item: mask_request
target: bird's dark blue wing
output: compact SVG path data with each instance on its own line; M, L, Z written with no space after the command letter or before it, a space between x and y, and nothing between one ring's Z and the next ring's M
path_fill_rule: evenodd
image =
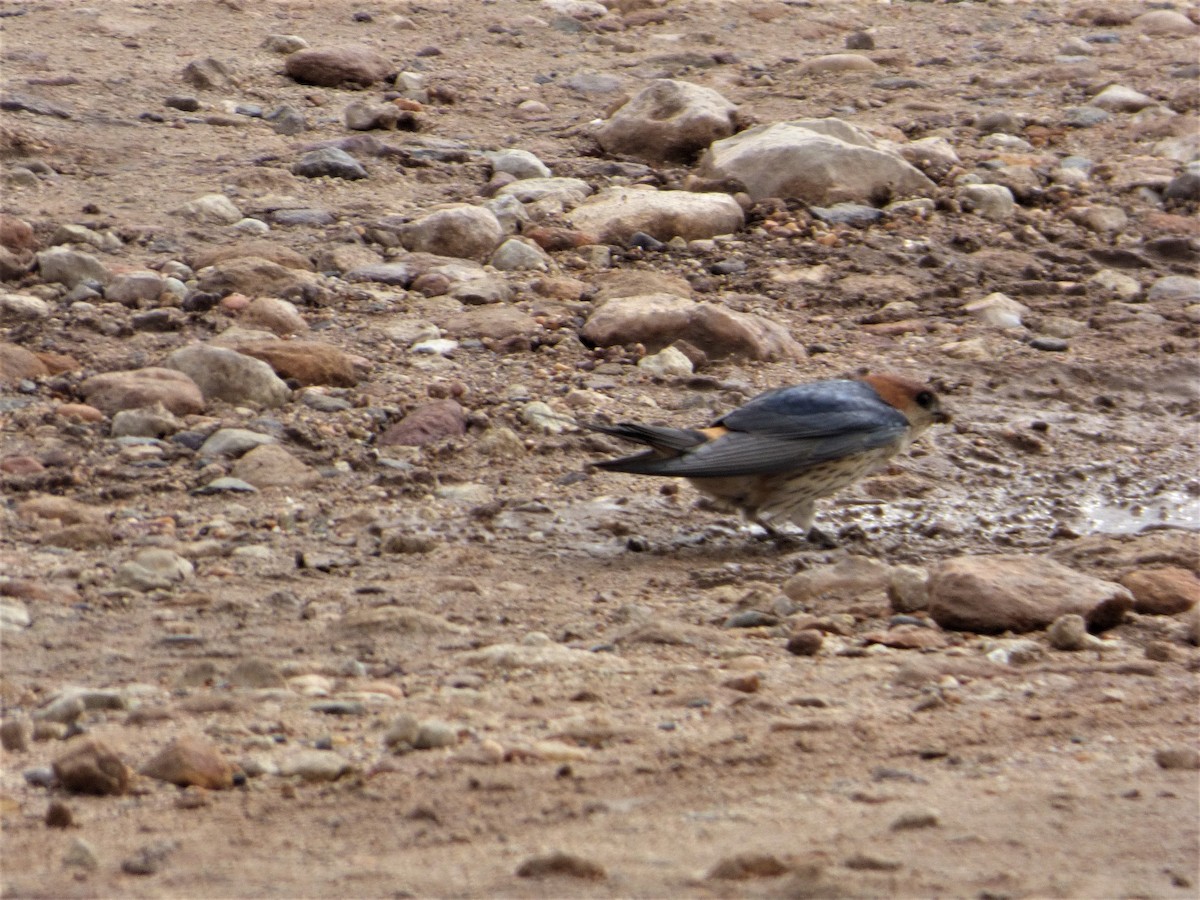
M881 400L869 385L850 381L829 381L774 390L761 395L717 421L713 428L705 430L711 439L666 458L638 460L640 473L701 478L762 475L801 470L810 466L894 444L902 440L910 428L907 418L898 410Z

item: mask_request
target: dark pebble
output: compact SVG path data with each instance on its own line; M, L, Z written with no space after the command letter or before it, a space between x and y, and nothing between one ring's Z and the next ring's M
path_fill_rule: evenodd
M1165 189L1164 196L1167 199L1193 202L1200 201L1200 174L1185 172L1171 180Z
M786 648L789 653L800 656L815 656L821 648L824 639L821 632L811 629L805 629L797 632L789 637Z
M187 112L194 112L200 109L200 103L198 99L194 97L185 95L174 95L166 98L164 104L168 107Z
M875 48L875 43L873 38L869 33L863 32L854 32L847 36L844 43L846 48L852 50L870 50Z
M740 274L746 272L747 266L744 261L735 259L721 260L709 267L709 271L715 275Z
M207 292L196 291L186 296L183 302L183 308L185 312L205 312L215 307L221 299L219 295Z
M897 76L883 78L873 82L873 87L885 90L899 90L925 88L929 87L928 83L915 79L906 77Z
M69 807L60 800L52 800L47 809L45 817L46 827L64 829L72 827L74 823L73 815Z
M658 252L665 249L666 245L652 236L643 232L634 232L629 241L629 246L633 248Z
M314 704L309 708L313 711L329 715L346 716L359 716L366 715L367 711L366 707L363 703L348 701L327 701Z
M756 610L746 610L734 614L725 620L723 628L743 628L772 626L778 624L779 620L776 616Z
M1059 338L1047 337L1041 336L1030 341L1029 346L1034 349L1042 351L1057 352L1063 352L1069 350L1069 344L1064 340Z

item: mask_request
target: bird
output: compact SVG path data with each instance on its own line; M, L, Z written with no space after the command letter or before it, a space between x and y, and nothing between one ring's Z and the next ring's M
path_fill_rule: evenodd
M815 501L849 486L900 453L931 426L952 421L933 388L900 375L881 373L854 379L822 380L768 390L702 428L685 429L635 423L587 424L588 429L646 446L645 452L591 463L592 468L615 473L686 478L706 496L737 510L777 541L790 539L775 524L792 523L812 542L829 546L834 543L815 526Z

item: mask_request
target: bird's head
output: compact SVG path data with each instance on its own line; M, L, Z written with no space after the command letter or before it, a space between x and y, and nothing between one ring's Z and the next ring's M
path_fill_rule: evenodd
M884 401L900 411L908 419L914 438L931 425L949 423L953 417L943 409L940 400L931 387L900 376L889 374L866 375L862 380L871 386Z

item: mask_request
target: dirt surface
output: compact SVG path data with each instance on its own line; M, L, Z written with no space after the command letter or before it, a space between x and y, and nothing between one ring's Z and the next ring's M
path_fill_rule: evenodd
M236 426L269 433L322 476L313 485L248 494L193 494L228 469L176 444L156 458L134 458L109 436L109 418L81 423L56 412L86 376L146 366L233 323L227 307L187 313L166 333L130 326L136 310L106 304L87 322L34 273L3 286L51 301L50 316L4 326L3 340L77 360L66 373L4 388L0 457L40 459L43 472L6 471L0 518L0 571L33 623L4 633L0 699L6 721L23 720L70 685L118 691L126 710L86 710L75 726L109 743L134 770L179 734L205 735L249 776L231 790L185 790L138 775L125 795L89 797L37 784L68 744L46 739L4 751L0 785L2 892L8 897L746 896L1197 897L1197 651L1180 617L1130 614L1100 650L1056 651L1042 634L989 636L916 628L930 637L916 650L886 646L893 611L883 590L789 603L780 591L788 577L857 555L929 568L954 555L1042 554L1104 579L1158 563L1196 570L1198 357L1196 301L1146 300L1160 278L1196 274L1196 207L1155 199L1180 166L1155 149L1162 140L1196 133L1196 36L1145 33L1132 20L1158 3L628 3L603 20L571 19L538 2L195 2L2 2L2 88L27 104L0 114L3 210L31 224L42 247L60 225L81 224L121 239L96 256L113 271L162 267L239 239L230 227L189 223L172 212L200 195L224 192L246 210L270 193L333 212L334 225L275 227L263 239L317 261L333 247L379 260L399 253L369 240L374 222L452 199L479 202L490 168L475 152L516 146L591 184L682 185L686 167L613 167L591 138L592 124L651 77L678 77L720 90L750 123L838 115L895 142L943 134L963 161L938 180L938 211L857 228L817 228L802 204L751 206L745 231L711 249L613 250L611 269L686 278L698 297L779 322L809 353L798 362L709 361L692 379L654 379L635 366L638 349L590 350L575 337L605 272L584 251L554 251L559 276L583 282L580 299L539 296L531 273L507 273L516 305L544 325L533 343L465 342L449 356L415 354L380 331L383 320L443 323L456 309L444 298L322 275L324 290L300 308L316 339L361 357L358 384L324 390L348 407L326 412L295 400L274 411L212 403L189 427ZM561 415L700 425L769 386L894 370L932 382L957 416L889 468L822 506L817 522L842 541L833 551L764 541L686 486L585 471L587 462L626 449L573 429L547 435L521 415L537 399ZM364 158L368 180L301 179L288 171L308 143L346 136L342 108L386 91L300 86L263 42L271 34L296 34L315 47L358 41L438 86L413 132L371 132L400 153ZM954 178L1003 165L1029 168L1035 179L1011 220L993 222L954 206ZM382 430L431 398L456 397L467 411L467 434L415 448L377 447ZM52 494L101 510L101 543L72 549L47 538L61 523L18 515L19 504ZM178 551L195 565L182 585L145 593L114 585L116 568L149 545ZM1148 93L1158 110L1073 129L1063 118L1110 82ZM453 746L392 754L383 737L401 713L450 725ZM351 769L335 781L305 781L277 773L288 754L315 746L342 756ZM805 75L804 61L840 51L864 30L881 71ZM996 329L962 307L997 290L1029 306L1024 328ZM994 150L974 123L990 112L1012 113L1030 150ZM207 56L225 62L236 80L204 91L182 81L184 65ZM288 137L236 106L301 108L310 130ZM1067 214L1078 206L1120 207L1128 222L1096 233ZM1086 183L1054 187L1048 173L1069 155L1096 165ZM256 659L278 674L277 687L236 687L229 673ZM1131 276L1143 289L1126 304L1093 279L1106 268ZM578 858L551 875L517 876L524 862L558 850ZM818 656L792 655L784 645L796 627L826 632ZM420 158L430 139L459 141L466 153ZM71 829L44 824L52 799L70 807ZM77 838L91 846L95 866L62 862ZM747 609L770 615L757 627L724 627ZM193 113L163 105L172 94L200 100ZM548 107L533 119L515 112L528 99ZM69 117L30 113L31 97ZM728 259L745 270L713 274Z

